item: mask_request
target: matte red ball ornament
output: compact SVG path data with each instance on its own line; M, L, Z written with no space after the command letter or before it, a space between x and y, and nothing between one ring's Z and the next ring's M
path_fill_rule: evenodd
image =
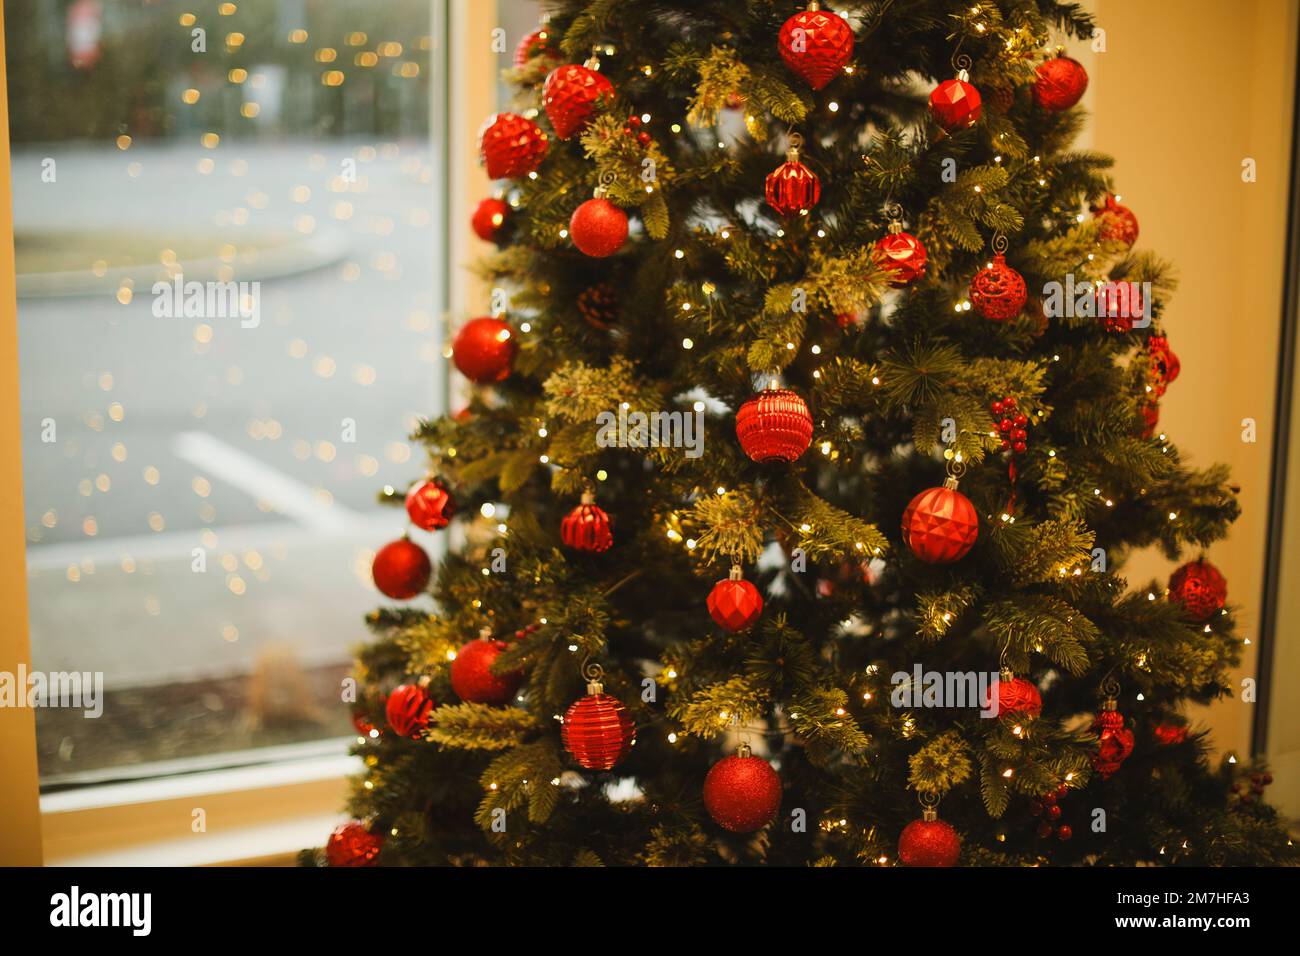
M999 717L1025 717L1036 718L1041 714L1042 706L1041 696L1036 686L1029 680L1016 676L1008 671L1002 671L995 689ZM984 708L988 710L994 696L991 689L984 701Z
M514 56L515 67L523 67L533 58L538 56L555 57L555 38L544 25L528 34L521 40L516 49Z
M1093 757L1093 764L1104 780L1116 772L1134 749L1134 734L1124 726L1124 717L1117 709L1117 701L1113 698L1108 698L1094 721L1093 729L1098 733L1099 747L1098 752Z
M1181 364L1177 356L1170 347L1167 337L1160 335L1152 335L1147 340L1147 351L1149 363L1149 377L1154 395L1158 398L1164 395L1169 385L1176 380L1181 370Z
M603 692L602 684L594 681L588 684L588 694L573 703L565 713L561 729L562 744L580 766L590 770L609 770L618 764L629 752L635 741L635 724L623 704L616 698Z
M493 317L478 317L466 322L458 331L453 341L452 350L453 363L460 372L472 381L480 384L503 381L509 376L516 348L512 327L505 320Z
M888 234L877 241L875 248L877 260L882 268L892 273L892 286L903 287L923 277L926 269L927 251L919 239L903 230L901 224L895 222L890 225Z
M818 177L799 160L802 137L792 133L787 154L787 160L770 173L765 179L765 197L768 204L782 216L805 214L816 205L820 197L820 185Z
M953 867L958 862L962 839L949 824L939 819L935 810L927 806L923 811L922 819L911 821L900 834L898 849L899 858L903 865L910 867Z
M387 597L402 600L413 598L427 588L432 572L432 566L427 552L404 536L378 549L372 564L372 577L377 588Z
M950 133L973 126L978 122L982 114L981 97L979 91L968 82L964 72L957 78L943 81L933 90L929 99L930 112L936 123L946 131Z
M491 639L489 629L484 629L478 639L470 641L460 648L450 666L450 678L453 689L459 698L465 702L492 705L504 705L513 698L523 679L521 671L498 675L489 669L508 645L504 641Z
M703 784L703 799L709 815L720 826L733 832L748 833L761 829L774 819L779 808L782 794L781 780L766 759L752 756L748 746L742 745L736 755L723 758L710 769Z
M942 486L927 489L914 497L904 511L902 521L902 536L909 548L919 559L928 563L943 564L955 562L965 556L973 546L978 536L979 527L978 516L973 505L967 497L957 490L957 480L949 477Z
M340 825L331 832L325 848L326 859L330 867L366 867L375 865L383 844L382 836L371 832L366 826L358 821L351 821Z
M482 240L492 242L498 242L510 210L509 205L501 199L494 197L489 197L480 201L471 218L471 225L476 235Z
M440 480L430 478L413 485L406 496L405 505L409 518L415 526L427 531L445 528L450 522L456 511L455 502L447 488Z
M851 27L844 19L832 12L819 10L819 3L810 3L807 10L793 15L783 24L778 37L778 47L781 58L792 71L803 79L815 90L821 90L842 71L852 57L854 38Z
M712 589L706 601L710 615L719 626L730 632L739 632L751 626L761 615L763 604L762 595L752 583L744 579L742 570L738 565L732 567L728 578L719 580Z
M613 539L610 519L607 513L595 503L594 493L587 492L582 495L581 503L568 513L561 523L561 539L564 545L578 551L592 553L601 553L608 550L613 544Z
M972 304L983 317L992 321L1007 321L1019 315L1027 300L1027 288L1023 276L1007 264L1003 254L997 253L990 262L974 276L969 287L969 296Z
M433 703L423 688L416 685L404 684L395 687L388 696L385 707L385 714L389 726L401 737L417 739L428 725Z
M1139 225L1136 215L1126 206L1119 203L1114 195L1108 194L1101 206L1093 206L1092 211L1102 223L1100 235L1103 240L1119 240L1130 248L1136 241L1139 234Z
M494 179L522 177L536 170L546 155L549 147L548 136L537 124L518 114L506 112L490 116L481 129L479 135L479 147L489 178Z
M545 112L560 140L567 140L587 126L600 104L609 102L614 96L614 88L607 77L589 65L570 64L558 67L548 75L543 86L542 95Z
M751 459L757 462L784 461L789 462L798 459L810 445L813 428L812 417L806 402L798 393L782 388L767 388L743 404L736 414L736 433L742 448Z
M571 217L569 231L573 243L583 253L594 258L603 258L614 254L621 248L628 236L629 222L626 212L603 197L603 195L586 201L577 207Z
M1052 111L1064 111L1078 103L1088 86L1087 72L1081 64L1072 58L1061 56L1046 61L1037 68L1033 92L1034 100L1040 107Z
M1169 581L1169 598L1182 606L1188 617L1199 623L1205 622L1225 607L1227 596L1226 578L1214 565L1203 559L1183 564L1174 572Z

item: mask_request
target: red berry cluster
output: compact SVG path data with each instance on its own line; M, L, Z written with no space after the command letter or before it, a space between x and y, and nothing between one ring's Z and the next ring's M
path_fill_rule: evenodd
M1037 835L1041 838L1048 838L1054 834L1060 841L1066 841L1072 838L1072 828L1067 824L1058 823L1063 813L1059 801L1069 793L1069 787L1062 785L1053 791L1049 791L1032 801L1031 812L1035 817L1043 817L1037 828Z
M1241 782L1234 782L1231 786L1231 791L1237 804L1251 804L1262 798L1265 787L1273 783L1273 775L1269 773L1252 773L1249 778L1250 782L1249 792L1244 792Z
M1002 450L1011 450L1017 454L1027 451L1027 428L1029 421L1026 415L1017 411L1017 403L1015 398L1009 396L1000 401L994 401L991 406L991 410L1002 438Z
M642 121L640 117L634 114L628 118L623 129L624 136L634 136L641 147L648 147L652 141L652 137L648 131L641 129Z
M531 623L523 628L515 631L514 635L516 639L522 639L540 629L542 625L539 623Z

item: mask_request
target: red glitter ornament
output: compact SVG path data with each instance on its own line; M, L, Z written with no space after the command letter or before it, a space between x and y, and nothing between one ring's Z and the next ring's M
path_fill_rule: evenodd
M736 433L742 449L755 462L794 461L806 451L810 443L813 429L812 417L806 402L797 393L787 389L770 387L745 402L736 413Z
M386 718L390 727L401 737L418 739L428 724L434 704L423 688L416 685L404 684L394 688L387 698L385 709Z
M1182 565L1174 572L1169 581L1169 599L1180 604L1189 618L1199 623L1206 621L1225 606L1227 596L1226 579L1214 565L1202 558Z
M503 381L509 376L516 349L512 328L505 320L493 317L478 317L466 322L458 331L453 341L452 350L453 363L462 374L476 383L486 383Z
M926 269L927 251L919 239L903 230L900 222L891 222L887 235L875 242L876 258L882 268L892 273L891 284L896 287L903 287L923 277Z
M569 231L573 243L583 253L594 258L604 258L616 253L626 241L629 230L629 222L626 212L606 199L602 194L578 206L570 218Z
M852 56L854 41L852 29L845 20L833 12L821 11L817 2L811 2L806 11L793 15L783 24L778 37L778 48L781 58L791 70L803 79L815 90L820 90L841 72Z
M780 779L767 760L752 756L748 745L741 745L736 755L723 758L710 769L703 784L703 799L708 813L717 824L728 830L739 833L748 833L763 828L773 820L780 806L782 787Z
M440 480L430 478L418 483L411 487L405 499L405 506L411 522L423 530L429 531L444 528L449 524L456 511L456 505L447 488Z
M377 588L387 597L402 600L409 599L421 593L428 585L433 570L427 552L404 536L385 545L376 553L372 565L372 577Z
M555 57L554 36L550 34L545 26L541 26L524 37L517 46L514 56L515 67L523 67L533 58L538 56Z
M1176 380L1181 370L1181 364L1177 356L1170 347L1167 337L1163 335L1152 335L1146 340L1149 365L1149 376L1153 393L1158 398L1164 395L1169 385Z
M1000 322L1012 319L1019 315L1027 300L1027 288L1023 277L1014 269L1006 264L1005 256L998 252L991 261L972 278L969 288L969 297L976 310L987 319Z
M967 73L963 69L957 78L943 81L933 90L929 99L929 106L931 114L937 124L949 133L975 125L982 115L981 98L979 91L969 83Z
M593 62L589 60L586 65L571 64L558 67L547 76L542 89L543 104L546 114L559 138L565 141L586 127L600 105L614 99L614 88L606 76L592 68Z
M787 151L787 160L767 176L765 182L765 197L768 204L782 216L805 214L816 205L820 197L820 185L818 177L799 160L802 136L794 132L789 138L789 147Z
M471 217L471 225L476 235L484 241L499 242L501 237L502 229L506 221L510 208L508 204L500 198L489 197L480 201Z
M1015 676L1009 671L1003 670L996 686L996 697L999 717L1025 717L1036 718L1041 714L1042 706L1041 696L1035 685L1027 679ZM991 687L983 703L986 710L990 710L994 695Z
M580 766L590 770L609 770L619 763L629 752L636 740L634 723L623 704L617 698L604 693L601 683L593 681L588 684L588 694L573 703L565 713L561 728L562 744Z
M504 705L513 698L523 679L523 673L517 671L504 674L493 673L491 666L508 645L504 641L491 639L491 630L485 628L480 633L480 637L467 643L460 648L450 666L450 677L453 690L462 701L491 705Z
M383 844L383 837L370 831L365 825L358 821L351 821L340 825L331 832L325 848L326 859L330 867L366 867L375 865Z
M942 486L928 489L915 496L904 510L902 522L902 536L910 550L922 561L938 564L956 562L968 553L978 537L979 523L974 506L966 496L957 490L957 479L949 477Z
M939 819L933 806L924 806L922 818L909 823L900 834L898 849L899 858L903 865L910 867L954 867L958 861L961 845L960 835L947 823Z
M494 179L522 177L537 169L547 153L549 145L546 133L532 121L515 113L506 112L492 115L486 120L479 133L479 147L489 178Z
M1124 726L1124 717L1117 709L1117 702L1112 696L1104 702L1102 711L1097 715L1092 728L1099 733L1099 751L1093 757L1094 768L1099 772L1103 779L1107 778L1119 769L1124 760L1132 753L1134 746L1134 734Z
M561 522L561 539L564 545L578 551L594 553L601 553L609 549L613 543L610 518L606 512L596 504L594 494L586 491L582 496L581 503L568 513Z
M1033 92L1035 101L1040 107L1052 111L1064 111L1076 105L1087 89L1088 77L1085 68L1073 58L1061 56L1046 61L1037 68Z
M1114 195L1108 194L1101 206L1093 206L1092 211L1102 223L1100 235L1103 240L1119 240L1130 248L1136 241L1139 234L1139 225L1136 215L1126 206L1119 203Z
M712 589L706 602L710 615L719 626L730 632L739 632L751 626L761 615L763 604L762 596L754 585L743 578L743 573L740 565L735 565L730 570L729 577L718 581Z

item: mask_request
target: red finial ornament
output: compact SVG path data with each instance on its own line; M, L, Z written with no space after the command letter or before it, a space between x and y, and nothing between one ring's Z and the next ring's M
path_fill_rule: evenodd
M775 817L780 805L782 790L781 780L766 759L753 756L748 745L742 744L735 755L723 758L709 770L703 785L703 800L710 817L720 826L733 832L742 833L754 832L769 824Z
M812 416L804 399L794 391L782 388L768 387L744 403L736 413L736 433L742 448L751 459L757 462L780 461L793 462L806 451L810 443L813 429Z
M560 140L566 140L587 127L599 105L613 100L615 90L608 78L598 71L599 62L594 56L583 65L570 64L558 67L547 76L543 86L542 95L545 112Z
M751 626L761 615L763 604L762 596L755 586L743 578L743 571L739 565L733 565L727 578L718 581L712 589L706 602L710 615L719 626L730 632L738 632Z
M491 666L508 645L504 641L491 639L491 629L483 628L478 639L470 641L460 648L450 666L450 678L453 689L459 698L465 702L495 705L506 705L514 696L522 682L523 674L517 671L504 674L493 673Z
M781 58L791 70L803 79L815 90L820 90L839 74L852 57L854 38L852 30L847 22L835 13L820 10L820 5L814 0L805 11L793 15L783 24L778 37L778 48Z
M1225 607L1227 595L1226 580L1222 573L1211 563L1202 558L1182 565L1174 572L1169 581L1169 599L1182 606L1189 619L1202 624Z
M957 490L958 480L950 475L941 486L928 489L916 495L907 506L903 514L902 529L903 540L916 557L927 563L946 564L959 560L969 552L978 537L979 523L974 506L966 496Z
M609 549L613 543L611 524L608 514L595 503L595 496L591 491L583 492L580 504L570 511L561 522L561 539L564 545L577 551L593 553L601 553Z
M450 522L456 511L455 502L445 485L437 479L430 478L413 485L406 496L405 506L411 522L423 530L429 531L445 528Z
M1056 112L1067 110L1079 102L1088 86L1088 76L1083 66L1074 59L1062 55L1043 62L1037 69L1033 92L1035 102L1042 108Z
M801 162L799 157L803 139L799 133L790 133L787 160L770 173L765 179L765 197L768 204L782 216L805 214L816 205L820 197L820 185L818 177Z
M424 689L416 685L405 684L395 687L388 696L385 707L385 715L390 728L400 736L405 738L418 739L421 732L428 726L430 715L434 705Z
M479 132L479 147L489 178L494 179L522 177L536 170L546 155L549 147L547 135L532 121L515 113L505 112L488 117Z
M921 819L914 820L905 827L900 835L898 847L899 858L903 865L910 867L954 867L959 860L961 839L952 826L938 818L936 806L939 800L935 795L922 796L923 814Z
M377 588L387 597L400 600L410 599L421 593L428 585L432 571L432 565L426 552L407 538L403 537L384 545L376 554L372 564L372 577Z
M597 679L588 682L587 695L574 702L565 713L561 728L562 744L579 765L588 770L610 770L628 754L636 739L634 723L623 704L616 698L603 692L603 686Z

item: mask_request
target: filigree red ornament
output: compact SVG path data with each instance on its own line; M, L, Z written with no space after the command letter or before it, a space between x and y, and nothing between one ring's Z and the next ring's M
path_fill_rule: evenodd
M1108 698L1094 721L1093 730L1098 732L1099 748L1093 759L1094 767L1104 779L1116 772L1134 749L1134 734L1124 726L1124 717L1117 709L1117 701L1113 698Z
M562 744L580 766L590 770L609 770L618 764L628 753L635 742L635 726L624 705L616 698L603 692L603 687L598 681L588 683L587 695L574 702L565 713L561 728Z
M997 253L991 261L972 278L969 288L969 296L972 304L983 317L992 321L1007 321L1019 315L1027 300L1027 288L1023 277L1013 268L1007 265L1004 254Z
M513 698L523 680L522 672L515 671L503 674L494 673L490 668L507 646L505 641L491 639L489 629L483 629L478 639L470 641L460 648L450 666L450 677L453 690L462 701L491 705L504 705Z
M1202 623L1224 608L1227 597L1226 579L1214 565L1202 558L1182 565L1174 572L1169 581L1169 599L1181 605L1190 620Z
M890 223L888 234L877 241L875 247L877 260L882 268L892 273L891 284L896 287L903 287L923 277L926 269L927 251L919 239L903 230L899 222Z
M1147 351L1149 363L1149 377L1154 395L1158 398L1163 397L1169 385L1178 378L1181 368L1181 363L1169 344L1167 337L1163 335L1152 335L1147 340Z
M933 90L929 99L930 112L936 123L949 133L975 125L982 115L981 97L979 91L968 82L964 70L958 78L943 81Z
M902 538L911 551L922 561L936 564L951 563L961 559L971 550L978 536L979 527L978 516L973 505L967 497L957 490L957 479L949 477L942 486L928 489L915 496L904 510L902 521Z
M331 832L325 848L325 854L329 867L365 867L375 865L383 844L383 837L370 831L365 825L358 821L351 821L340 825Z
M457 369L470 380L479 383L502 382L509 376L516 348L513 332L508 322L502 319L493 317L478 317L466 322L457 332L452 345L452 359Z
M590 61L585 65L570 64L558 67L547 76L542 89L543 104L546 114L559 138L565 141L586 127L600 105L614 99L614 89L608 78L594 68Z
M756 587L744 578L741 566L735 565L730 570L729 577L718 581L712 589L706 602L710 615L719 626L731 632L739 632L751 626L761 615L763 604L762 596Z
M404 536L385 545L377 552L372 564L372 577L377 588L388 597L400 600L410 599L421 593L428 585L432 571L432 565L426 552Z
M736 432L740 445L749 458L757 462L782 461L794 461L806 451L810 443L813 429L812 417L806 402L799 394L787 389L771 387L765 389L744 403L736 414Z
M1136 216L1129 207L1119 203L1114 195L1108 193L1102 205L1090 207L1101 224L1100 236L1104 240L1119 240L1130 248L1136 241L1139 234L1139 224Z
M586 201L577 207L571 217L569 225L570 236L575 246L583 253L594 258L603 258L615 254L626 241L629 231L629 220L626 212L601 195Z
M818 177L799 160L802 137L792 133L787 154L787 160L770 173L765 179L765 197L768 204L782 216L805 214L816 205L820 197L820 185Z
M495 242L500 242L503 227L509 214L510 207L504 200L494 197L488 197L480 201L471 217L471 225L476 235L484 241Z
M385 707L385 715L390 728L401 737L417 739L428 724L434 704L424 689L416 685L404 684L394 688L388 696Z
M444 528L449 524L456 511L455 502L445 485L439 480L430 478L413 485L406 496L405 506L411 522L423 530L429 531Z
M842 71L852 57L854 38L852 30L846 21L833 12L821 11L817 2L811 2L807 10L791 16L782 26L778 38L778 48L781 58L792 71L803 79L815 90L821 90Z
M1003 670L1000 675L996 688L996 698L999 717L1036 718L1041 714L1042 706L1041 696L1036 686L1029 680L1015 676L1009 671ZM991 687L983 703L986 710L990 709L994 695Z
M536 123L515 113L503 112L489 117L479 131L479 147L489 178L494 179L522 177L536 170L548 152L549 144L547 135Z
M931 807L924 807L922 819L911 821L900 834L898 848L899 858L903 865L910 867L954 867L958 861L961 847L961 838L949 824L938 818L936 810Z
M1061 56L1046 61L1037 68L1033 92L1035 101L1040 107L1052 111L1064 111L1076 105L1087 89L1088 75L1083 66L1072 58Z
M720 826L733 832L748 833L761 829L774 819L779 808L782 794L782 786L779 776L766 760L752 755L747 745L741 745L736 755L723 758L710 769L703 784L703 800L710 817Z
M594 494L586 491L582 496L581 503L569 512L561 522L561 539L564 545L577 551L593 553L601 553L609 549L613 543L611 524L608 514L596 504Z

